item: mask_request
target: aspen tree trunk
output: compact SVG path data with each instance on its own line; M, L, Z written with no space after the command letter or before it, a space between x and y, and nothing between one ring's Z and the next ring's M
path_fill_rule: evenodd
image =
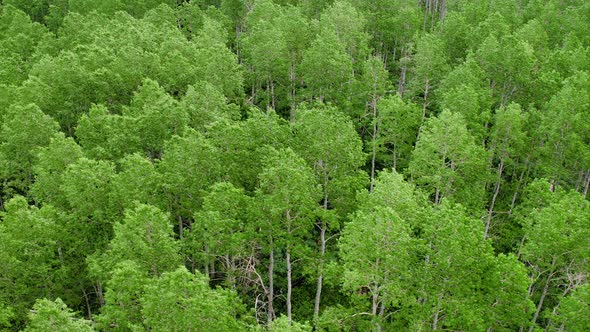
M379 299L378 291L376 289L372 296L372 310L371 312L374 317L375 315L376 317L379 304L378 298Z
M501 178L503 173L504 167L504 160L502 159L499 166L498 167L498 179L495 185L494 193L488 211L483 239L486 240L488 236L488 234L490 227L493 211L497 197L499 193L501 185Z
M323 271L320 271L317 281L317 285L315 301L314 308L314 318L319 317L319 314L321 298L323 279ZM322 223L320 233L321 248L320 251L322 261L325 254L326 235L325 237L326 227Z
M423 31L426 31L426 23L428 18L428 14L430 11L430 0L426 0L425 3L424 13L423 22Z
M407 61L405 60L407 55L406 52L402 46L402 48L400 52L400 61L402 65L400 73L399 85L399 89L398 91L401 97L403 95L405 91L405 84L407 69Z
M439 205L441 200L441 196L442 194L440 190L440 186L438 186L436 187L435 196L435 205ZM446 155L447 154L444 154L442 159L443 165L442 164L444 170L445 166Z
M179 233L179 237L181 241L183 238L183 221L181 216L178 216L178 221Z
M271 106L274 111L276 108L275 95L274 86L275 88L274 82L271 77L270 81L271 95Z
M430 25L431 31L434 30L434 26L436 19L435 13L438 14L438 9L439 11L438 4L438 0L431 0L429 1L434 1L434 6L431 5L431 26Z
M582 193L584 196L585 197L587 196L590 185L590 171L589 169L586 173L585 177L585 181Z
M522 182L526 173L527 177L530 169L530 166L528 162L528 156L526 162L526 166L527 165L526 169L522 171L519 177L518 184L512 198L510 210L508 212L509 215L512 215L513 210L516 205L516 200L518 196L519 191L522 185Z
M290 250L287 250L286 256L287 270L287 282L288 280L287 289L287 315L289 324L292 324L292 304L291 300L292 296L292 274L291 261Z
M268 296L267 318L268 324L272 323L274 316L273 300L274 298L274 281L273 277L274 269L274 249L271 249L269 257L269 266L268 275L269 279ZM271 247L272 245L272 239L271 241Z
M536 321L542 309L544 302L549 286L551 279L552 278L554 273L553 271L556 261L555 257L554 257L551 265L550 272L547 278L546 282L542 291L541 297L538 304L537 308L532 319L530 329L529 327L529 332L533 332L535 327Z
M293 63L292 63L289 68L290 90L290 97L291 101L290 110L290 120L292 123L295 119L296 106L295 99L296 92L295 85L295 67Z
M426 80L426 81L424 94L422 112L422 117L421 128L424 123L426 115L427 100L430 86L429 83L429 79Z
M320 225L320 259L321 259L319 275L318 274L316 293L314 307L314 321L319 317L323 280L323 260L325 255L326 243L326 226L323 220ZM323 209L326 210L328 209L328 194L326 190L324 193ZM326 177L324 183L324 188L326 187L328 179Z
M370 186L370 192L373 192L375 177L375 172L376 150L377 150L376 143L377 133L378 129L377 120L377 98L374 94L371 105L373 112L373 121L372 142L372 152L371 163Z
M440 19L441 21L445 19L446 15L446 0L441 0L440 7Z

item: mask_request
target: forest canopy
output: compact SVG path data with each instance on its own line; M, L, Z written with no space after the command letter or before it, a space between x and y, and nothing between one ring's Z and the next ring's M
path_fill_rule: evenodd
M590 331L590 201L590 1L577 0L0 0L0 331Z

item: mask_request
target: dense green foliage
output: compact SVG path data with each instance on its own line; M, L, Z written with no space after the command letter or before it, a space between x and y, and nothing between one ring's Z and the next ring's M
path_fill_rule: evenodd
M590 329L590 50L590 3L582 0L175 0L0 0L0 331L517 331L586 331Z

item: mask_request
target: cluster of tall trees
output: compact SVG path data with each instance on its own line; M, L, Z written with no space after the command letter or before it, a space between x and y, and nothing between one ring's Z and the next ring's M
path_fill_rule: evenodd
M451 330L474 331L590 331L590 202L590 3L584 1L436 0L0 0L0 330L15 331L340 331Z

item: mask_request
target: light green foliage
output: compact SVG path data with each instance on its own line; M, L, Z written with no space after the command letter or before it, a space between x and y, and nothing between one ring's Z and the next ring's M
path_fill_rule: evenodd
M560 304L559 313L555 320L561 327L565 327L565 331L584 331L590 329L590 286L586 284L577 289L569 296L563 299Z
M31 19L23 12L12 6L9 2L5 2L5 6L1 8L0 17L0 83L9 84L20 84L25 80L33 62L34 53L37 45L50 37L46 29L41 24L31 22Z
M114 177L111 189L111 199L121 213L125 209L134 207L137 202L145 204L155 204L159 201L157 196L158 190L158 186L161 181L160 177L155 168L154 164L144 157L138 154L131 154L120 160L119 163L120 170Z
M359 198L362 202L361 211L369 211L373 208L378 207L384 207L391 208L404 222L409 224L416 233L423 227L421 220L424 207L427 207L426 198L422 193L416 189L414 185L405 181L402 175L394 170L385 170L380 172L376 180L375 187L371 193L363 192L359 193Z
M65 51L54 57L45 56L35 63L31 69L27 80L23 84L19 92L22 100L38 105L40 109L55 119L67 133L71 134L80 115L90 107L93 102L101 98L104 88L100 82L102 79L97 72L93 72L84 67L79 56L69 51Z
M242 331L554 331L588 331L590 135L590 2L582 0L102 0L0 0L0 330L69 331Z
M302 158L297 155L290 148L283 150L270 150L268 155L263 162L264 167L259 176L260 180L259 188L256 193L260 208L268 225L261 225L264 234L269 236L280 246L286 246L287 250L291 250L300 243L302 238L306 238L314 223L314 213L321 195L313 172Z
M3 304L0 303L0 328L6 329L12 325L10 321L14 318L14 314L12 308Z
M61 299L58 298L54 301L44 299L38 300L33 307L33 309L29 315L30 323L24 331L29 332L55 331L66 332L87 332L95 331L92 322L84 319L77 318L75 314L67 306Z
M441 107L462 115L465 120L470 133L474 136L477 142L483 141L486 136L486 132L491 116L492 96L487 82L484 78L484 73L475 61L472 56L468 56L464 62L453 69L443 80L440 87Z
M557 269L566 267L569 272L583 271L587 270L587 262L582 258L586 255L587 246L583 239L587 238L590 208L588 203L579 193L571 192L563 195L554 195L548 206L538 209L532 213L525 228L526 242L522 250L525 257L528 261L541 268L543 273L548 268L548 272L553 274Z
M504 331L514 330L521 326L526 326L534 310L534 304L528 296L528 288L530 281L525 265L520 262L515 255L511 254L507 255L501 254L496 257L496 265L491 273L492 273L491 297L494 301L488 319L491 328L495 330Z
M210 267L211 262L221 261L228 286L235 287L236 279L244 271L238 271L238 266L249 257L251 248L254 244L255 234L259 225L250 222L250 209L253 203L252 198L246 195L243 189L239 189L226 182L220 182L213 185L209 191L203 198L203 209L195 213L191 231L184 243L183 248L191 259L194 266Z
M486 162L487 154L485 150L474 143L473 138L467 131L463 117L458 114L447 111L443 111L438 117L429 119L425 124L420 134L408 168L408 172L415 183L424 188L427 193L431 196L435 204L439 204L443 197L449 198L468 207L472 213L478 213L483 204L482 195L485 191L485 185L488 175Z
M464 330L484 330L489 323L489 317L484 314L486 307L495 301L489 297L494 295L495 276L489 272L495 268L495 260L490 242L482 241L483 225L476 219L471 218L461 206L451 204L445 200L430 213L423 231L423 240L425 245L420 272L414 275L417 279L417 296L427 296L418 302L419 307L412 312L411 320L413 328L437 327Z
M378 117L372 120L379 130L375 139L377 158L385 167L392 167L397 170L401 170L407 167L414 145L416 141L421 120L421 111L418 106L410 102L404 102L399 95L384 97L377 103Z
M46 115L34 104L24 106L13 104L4 116L0 134L0 175L2 182L4 195L11 195L15 193L24 193L33 182L33 167L36 157L36 149L48 145L52 136L56 133L58 126L52 118Z
M347 53L351 58L356 69L361 68L363 62L369 53L369 36L365 30L367 22L363 14L360 12L348 1L337 0L322 13L320 20L320 26L322 30L329 30L334 31L343 45Z
M238 63L237 58L224 44L226 40L224 36L219 37L219 31L223 31L220 24L216 21L211 19L205 19L203 28L194 40L194 44L196 48L195 59L195 75L198 79L208 82L223 92L230 101L234 102L238 101L243 94L243 81L241 68Z
M389 80L389 75L381 58L373 56L362 63L362 71L354 87L354 95L357 100L357 104L358 112L364 111L364 113L352 114L353 118L359 118L358 125L360 132L369 132L364 135L374 140L374 137L380 128L372 126L370 121L378 117L376 108L378 101L394 89Z
M264 113L257 109L252 109L248 114L248 118L244 121L233 123L221 121L212 126L207 136L216 148L224 153L219 154L220 164L224 166L222 170L223 179L243 188L248 192L253 193L258 183L258 175L262 169L262 157L267 149L267 145L276 149L285 148L291 138L290 128L287 122L272 111Z
M406 302L408 286L408 272L411 261L411 254L413 247L410 237L410 226L392 208L379 206L372 207L362 206L360 211L354 215L350 223L346 224L339 245L344 265L344 272L342 276L343 288L353 294L361 292L372 302L371 315L376 316L380 306L387 308L395 307Z
M308 109L298 109L297 116L293 125L294 135L293 147L307 162L316 174L317 181L321 184L324 197L328 199L331 207L346 209L352 198L348 195L354 194L357 190L352 183L350 187L344 183L356 181L356 172L362 165L365 159L365 155L362 150L362 143L349 118L331 107L319 107Z
M469 40L472 34L472 28L469 24L474 22L468 22L466 17L461 13L451 11L447 13L444 19L438 23L440 28L438 32L444 42L450 65L451 64L457 64L462 62L465 58L469 49Z
M354 0L349 2L354 4L356 8L360 9L366 21L365 23L367 30L371 35L370 44L375 51L380 54L385 54L397 51L405 46L412 38L415 32L421 28L422 22L422 13L418 3L414 1L406 0L401 1L397 0Z
M493 91L494 102L503 106L508 104L511 101L521 101L515 97L526 92L525 89L532 78L536 61L533 48L526 41L520 40L514 35L497 37L493 35L489 35L481 44L475 53L481 67L486 73Z
M213 289L209 288L207 277L198 272L192 274L182 266L173 271L165 273L159 278L154 280L146 285L144 294L141 299L143 307L142 313L145 318L144 322L147 328L152 331L188 331L196 327L208 331L247 331L247 326L243 318L244 310L233 292L221 289Z
M6 7L10 7L17 8L21 11L29 15L31 19L37 22L42 22L44 17L47 13L49 5L47 0L6 0L2 2Z
M232 121L239 120L240 116L239 111L235 104L228 104L228 101L221 91L209 83L205 82L200 82L193 85L189 86L185 95L180 102L180 106L188 115L188 122L189 126L200 132L205 132L212 123L221 120L228 120Z
M83 157L68 166L62 176L61 190L67 202L67 208L80 218L89 218L97 222L106 222L113 213L110 202L109 195L115 171L112 163L104 161L97 161L89 159ZM105 228L99 233L94 235L109 233Z
M176 7L176 11L179 22L178 23L187 39L193 39L197 32L202 26L204 17L204 13L199 7L197 3L193 1L194 2L184 2Z
M303 159L292 150L289 148L282 150L269 149L268 154L263 161L264 168L259 176L260 180L259 187L256 192L257 219L260 229L260 240L262 249L269 253L269 284L273 282L273 274L276 257L281 250L285 250L287 273L287 314L290 321L292 317L292 308L293 262L309 256L309 248L304 245L315 225L315 219L317 215L317 203L322 195L313 172ZM268 314L270 325L272 318L272 294L275 290L271 289L268 295L270 310Z
M345 46L338 38L335 32L329 29L322 31L312 43L310 47L304 52L302 62L299 68L302 77L307 87L307 95L310 97L316 97L322 102L332 102L342 106L346 105L347 94L352 80L352 61L350 57L346 52Z
M523 149L527 140L525 129L527 118L527 114L523 112L520 105L512 103L505 108L498 109L494 115L493 127L490 134L491 141L490 148L494 153L497 159L502 160L506 163L515 163L518 156L523 155Z
M287 44L288 60L292 70L294 71L296 66L300 63L304 51L309 45L312 39L310 23L306 20L301 11L300 7L288 7L283 10L283 14L276 18L276 22L277 28L281 29ZM297 73L291 72L289 73L294 75Z
M125 11L135 17L141 18L147 11L161 4L165 4L172 6L176 3L172 0L125 0L127 1L117 0L96 1L90 0L69 0L69 7L70 11L85 14L89 14L93 11L104 14L111 15L118 11Z
M287 41L282 30L278 24L276 18L282 15L280 8L270 1L257 1L252 10L247 16L248 30L242 40L242 49L244 53L244 57L252 71L253 86L262 85L266 87L266 106L271 108L275 108L275 84L286 82L289 73L288 66Z
M104 105L93 105L87 114L81 116L76 129L76 135L87 156L93 158L99 159L116 160L129 153L135 152L140 150L140 141L137 129L136 120L129 116L124 116L110 113Z
M37 298L55 296L64 290L60 288L59 258L57 252L58 246L59 231L56 221L57 212L52 207L45 207L41 209L30 207L24 197L16 196L5 204L6 212L3 213L0 225L0 274L0 303L4 303L12 307L17 322L23 321L27 311Z
M47 204L51 204L57 207L66 207L66 203L64 195L61 189L62 176L69 165L74 163L83 156L82 148L71 138L67 138L61 133L57 133L50 141L49 145L38 150L37 161L33 168L35 179L30 192L36 201Z
M525 233L525 241L521 251L524 259L529 265L529 273L534 278L532 299L538 305L533 319L534 324L543 310L549 310L556 307L557 294L564 296L570 293L579 283L578 278L586 276L588 272L588 262L585 258L588 251L587 239L589 235L590 211L590 204L577 192L550 194L549 199L546 206L533 210L524 227Z
M269 326L268 330L272 332L312 332L312 327L305 323L294 322L290 322L286 316L282 315L273 321Z
M142 321L143 319L141 311L142 308L140 300L145 286L150 280L139 264L133 261L126 260L119 263L115 266L108 284L105 295L105 304L101 309L101 314L96 319L99 329L109 331L143 331Z
M118 263L128 260L133 261L138 264L138 270L153 276L159 276L164 272L173 270L180 264L179 245L173 238L172 226L168 215L153 206L142 204L138 204L134 209L126 210L124 221L115 223L114 228L114 236L105 252L93 255L89 260L89 268L97 280L108 281L112 276Z
M436 92L443 77L449 70L448 60L444 50L443 40L438 35L428 33L422 36L416 41L415 52L412 61L412 73L408 85L410 92L415 96L423 96L421 97L416 97L416 102L420 102L423 106L423 118L428 114L427 110L432 108L432 101L436 99Z
M514 226L504 221L502 217L497 211L501 210L495 205L502 193L512 188L506 188L505 174L520 172L522 175L524 171L523 164L526 163L530 155L524 149L530 141L526 133L526 127L528 123L529 114L523 112L519 104L510 103L507 107L498 109L494 115L489 137L489 150L491 154L491 167L495 169L494 187L489 204L485 236L487 236L491 229L492 235L505 232L512 233L510 229ZM504 237L511 237L508 233ZM495 230L497 224L499 230Z
M188 121L188 117L185 111L179 106L177 101L170 96L154 81L147 79L143 81L142 85L134 95L128 108L123 108L123 115L134 119L131 130L135 133L143 151L147 153L150 158L155 158L161 155L164 142L174 135L181 135L183 132Z
M590 105L590 93L588 89L590 78L587 72L580 72L565 81L563 88L556 93L547 104L547 108L542 117L541 127L539 133L544 139L546 144L542 149L543 157L541 161L542 173L551 178L557 183L572 181L577 172L590 168L590 155L589 151L590 133L588 124L582 119L588 116L588 105Z
M162 180L159 186L163 192L159 196L164 207L172 213L173 218L189 219L201 203L202 192L218 180L222 168L217 157L217 149L205 138L197 132L191 130L186 133L185 137L173 136L165 145L161 160L157 163L156 168Z

